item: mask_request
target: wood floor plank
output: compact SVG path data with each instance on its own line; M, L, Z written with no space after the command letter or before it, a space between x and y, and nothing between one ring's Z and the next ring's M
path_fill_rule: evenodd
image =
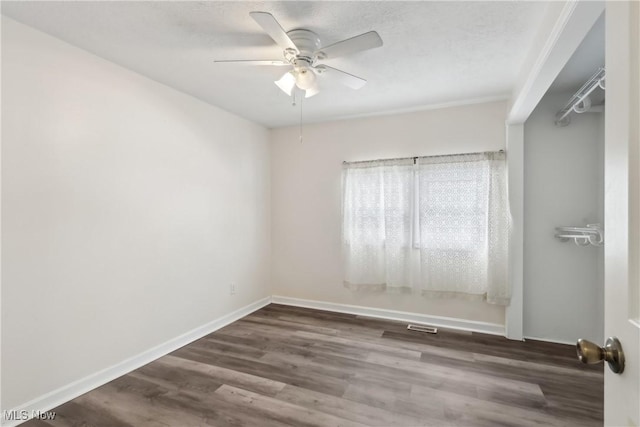
M249 315L242 320L250 323L274 326L282 330L290 330L314 332L329 335L336 335L340 332L338 329L300 323L294 323L276 318L265 317Z
M213 392L223 384L215 379L201 372L195 372L191 370L183 369L174 365L168 364L163 361L157 361L157 363L148 364L136 370L133 374L139 374L147 377L156 378L160 378L172 384L177 390L186 391L191 391L204 394Z
M216 393L222 396L229 401L244 406L250 406L258 409L271 416L276 417L289 424L302 427L363 427L364 424L351 421L329 414L258 394L230 386L226 385L219 389Z
M214 392L196 392L191 389L184 389L165 379L156 376L152 377L144 375L138 371L134 371L128 375L149 382L166 389L178 393L169 395L174 398L170 405L164 405L171 407L178 413L186 410L187 414L186 420L193 413L205 416L205 422L211 421L213 425L247 426L266 425L270 427L282 427L290 425L278 420L251 407L243 408L240 412L236 405L220 398L218 394ZM187 404L175 408L175 402L180 402L180 400L185 400ZM199 409L199 405L203 405L204 409Z
M482 362L488 364L492 363L497 365L515 367L523 371L532 370L543 374L564 375L573 375L576 370L562 366L557 366L526 361L510 359L510 358L473 353L472 356L473 361ZM587 377L598 378L602 376L602 372L599 370L584 370L580 375Z
M475 353L504 357L524 361L532 361L544 365L565 366L575 370L598 371L602 369L602 365L592 365L576 364L575 348L571 346L554 344L557 348L548 346L552 343L546 343L530 341L524 342L514 341L501 337L473 333L463 340L449 334L416 334L409 331L384 331L383 337L403 342L408 341Z
M206 352L200 351L196 349L180 349L172 354L187 359L224 367L230 369L253 375L262 376L269 379L286 383L334 395L341 395L346 387L345 382L329 377L321 378L302 371L298 372L292 372L284 367L271 364L256 360L252 360L241 357L232 357L215 353L210 351Z
M213 378L216 383L227 384L266 395L276 395L287 385L284 383L253 375L208 364L201 363L190 360L168 355L154 362L161 366L171 366L201 374L207 377Z
M201 339L54 409L57 418L47 421L33 420L24 424L29 427L202 426L250 426L271 427L300 426L428 426L432 427L557 426L601 426L603 422L603 366L584 366L576 360L574 347L537 341L516 342L497 336L443 329L434 335L408 331L404 323L311 309L272 304Z
M86 401L81 403L75 401L71 401L60 406L55 409L55 418L51 421L42 421L34 420L29 422L30 427L54 426L61 427L86 426L102 426L110 425L124 427L136 427L126 422L115 414L113 414L106 408L94 405Z
M283 390L279 392L276 398L287 402L339 416L339 417L357 422L370 426L405 426L420 425L420 419L407 416L407 415L391 412L375 406L371 406L346 399L315 392L297 387L287 385Z
M123 422L114 425L126 424L136 426L162 427L175 425L194 426L212 425L203 414L186 410L177 411L174 409L182 407L179 400L173 400L171 396L165 396L170 392L155 384L127 375L111 382L77 399L77 403L84 406L98 408L102 411L107 411ZM100 420L91 420L89 425L103 425ZM117 411L112 410L117 407Z
M357 324L344 322L338 319L334 320L324 319L318 320L307 316L293 315L280 315L279 319L295 324L310 325L317 325L332 329L338 329L340 335L346 335L350 333L365 336L380 337L383 331L382 329L368 327Z
M384 344L371 339L363 340L358 340L350 338L346 338L341 336L328 336L321 334L303 331L296 331L295 336L327 344L338 345L346 347L354 347L360 349L364 349L368 351L375 351L382 354L390 354L411 359L420 359L422 355L422 348L418 349L408 349L401 347Z
M28 422L30 427L50 427L53 425L46 421L38 419L33 419ZM58 426L62 426L64 421L58 421ZM70 426L73 424L68 423L64 425L66 426Z
M444 409L446 417L452 420L458 420L465 419L472 420L476 418L481 421L489 421L496 425L500 425L512 423L520 423L517 425L528 426L539 425L560 426L564 424L561 422L557 422L550 416L543 412L532 409L527 409L483 400L454 393L423 388L419 386L413 386L411 394L412 401L417 402L428 400L439 403Z
M303 371L307 374L319 377L326 377L335 378L339 380L346 381L353 377L353 373L347 372L339 366L331 365L324 363L319 363L314 361L315 357L295 355L286 353L269 353L262 357L260 360L275 366L279 366L292 372L296 372Z
M278 337L246 332L242 335L229 334L216 332L215 334L205 337L206 341L219 342L224 344L229 343L260 350L267 353L273 346L286 345L294 347L299 351L311 347L315 342L311 340L297 337L292 334L282 334Z
M238 349L244 349L253 350L258 349L264 353L285 353L303 356L317 352L321 352L348 357L366 357L368 350L354 346L338 345L330 343L319 342L311 338L301 337L290 334L284 334L280 333L276 335L272 332L269 334L245 334L242 336L224 335L212 336L204 338L211 343L221 343L223 346L229 343L236 345ZM240 353L247 354L251 352L240 351ZM414 358L420 358L419 352Z
M500 378L493 376L471 372L464 372L457 369L441 365L419 361L407 361L407 360L384 355L371 354L366 361L385 366L393 366L399 369L405 370L411 373L438 376L444 379L457 379L477 386L490 385L501 388L506 391L513 393L543 397L542 391L538 385L534 383Z
M411 392L411 387L407 383L404 387L392 386L387 383L381 384L380 381L359 379L358 382L351 383L343 395L343 398L392 412L394 407L394 402L400 398L408 398Z

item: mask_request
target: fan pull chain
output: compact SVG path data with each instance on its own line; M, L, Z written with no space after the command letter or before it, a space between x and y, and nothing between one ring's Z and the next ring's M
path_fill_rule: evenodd
M303 102L302 101L304 97L302 95L300 98L300 112L299 131L299 141L302 145L303 140L302 129L302 106Z

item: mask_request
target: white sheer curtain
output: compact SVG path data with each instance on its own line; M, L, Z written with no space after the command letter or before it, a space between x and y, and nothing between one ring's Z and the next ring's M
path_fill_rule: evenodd
M508 304L510 291L507 281L507 246L510 220L506 192L506 172L504 153L480 153L475 154L427 157L412 159L349 163L345 164L343 172L343 236L345 264L345 285L352 289L420 293L427 296L451 296L480 299L497 304Z

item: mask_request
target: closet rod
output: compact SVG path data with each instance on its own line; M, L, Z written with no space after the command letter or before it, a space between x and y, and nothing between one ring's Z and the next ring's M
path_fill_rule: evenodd
M556 125L565 125L569 123L563 121L570 113L574 111L578 112L579 107L594 90L599 87L605 89L604 83L605 79L605 68L601 67L596 72L571 98L567 104L556 114Z
M506 150L502 150L496 151L474 152L466 153L448 154L428 156L415 156L411 157L391 158L377 159L373 160L353 161L343 161L342 164L354 164L375 162L382 161L412 160L413 159L415 164L415 160L422 158L435 158L455 156L471 155L494 154L504 154Z

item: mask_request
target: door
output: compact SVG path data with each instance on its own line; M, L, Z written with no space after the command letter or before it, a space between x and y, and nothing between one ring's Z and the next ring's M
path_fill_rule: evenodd
M605 426L640 426L640 282L639 277L640 247L640 163L638 131L640 116L638 105L640 96L638 59L640 55L640 34L638 30L640 18L640 5L637 1L625 2L606 2L606 74L605 156L605 337L615 336L619 338L625 355L626 362L624 372L615 374L605 367Z

